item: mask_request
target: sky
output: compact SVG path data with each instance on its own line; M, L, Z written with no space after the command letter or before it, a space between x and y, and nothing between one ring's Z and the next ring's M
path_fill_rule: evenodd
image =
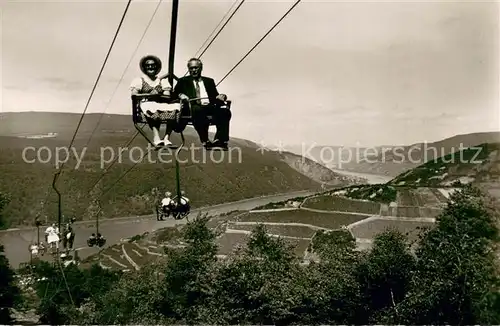
M355 146L396 145L438 140L458 134L500 130L499 95L499 7L497 2L447 1L324 1L302 0L272 32L219 86L219 91L233 100L231 136L248 139L271 146L280 143L284 145L313 144ZM4 1L1 10L1 112L42 111L82 113L84 109L126 6L127 0L101 1ZM138 43L159 1L132 1L87 111L126 114L131 113L129 88L132 79L140 75L139 59L146 54L155 54L163 60L163 72L167 73L170 30L171 0L163 0L143 41ZM265 1L247 0L203 56L204 75L214 78L217 83L296 1ZM234 2L230 0L181 0L179 8L175 69L176 76L186 73L186 61L195 54Z

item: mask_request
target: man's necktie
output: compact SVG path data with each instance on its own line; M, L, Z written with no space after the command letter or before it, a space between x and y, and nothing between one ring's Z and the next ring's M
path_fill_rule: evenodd
M199 81L197 80L195 80L195 82L196 88L195 86L196 92L196 98L199 98L196 101L197 104L201 104L201 100L199 99L200 97L200 90Z

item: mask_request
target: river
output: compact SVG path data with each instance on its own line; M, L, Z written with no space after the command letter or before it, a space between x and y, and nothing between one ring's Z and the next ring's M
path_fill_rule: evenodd
M373 174L357 172L343 170L330 168L332 170L337 173L348 176L354 177L358 177L367 179L369 184L375 184L386 183L391 180L393 179L393 177L384 175Z

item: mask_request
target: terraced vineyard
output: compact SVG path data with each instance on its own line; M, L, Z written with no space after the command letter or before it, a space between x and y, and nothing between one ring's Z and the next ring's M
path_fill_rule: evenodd
M249 238L249 233L237 233L229 232L224 234L219 238L217 242L219 246L219 255L229 255L236 250L236 248L245 246ZM298 258L303 258L306 249L308 248L310 243L310 239L300 239L282 238L285 243L293 247L294 252Z
M366 214L379 214L380 210L380 203L369 201L364 201L351 199L335 195L321 195L323 196L312 197L307 199L302 206L308 208L323 210L346 212L352 212Z
M319 228L315 228L306 226L297 226L289 225L269 224L265 226L267 233L289 237L307 238L311 238ZM235 230L250 232L255 228L255 224L248 225L246 224L230 223L227 227L228 229Z
M354 199L370 200L371 201L383 203L389 203L395 200L397 191L395 187L385 184L377 184L373 185L351 186L339 191L334 191L340 194L345 194L345 196Z
M365 223L354 226L351 229L352 234L357 238L366 239L373 239L376 234L380 233L389 228L395 229L403 233L408 235L408 239L411 241L418 240L418 235L424 227L431 227L435 224L430 222L416 221L394 220L382 220L377 220L369 221Z
M160 259L164 259L163 247L157 245L134 242L117 244L107 248L100 253L89 257L82 262L82 266L89 266L98 261L103 267L125 271L134 270L143 265L151 263Z
M219 238L218 238L217 242L219 246L219 255L228 255L235 250L238 246L244 246L247 242L249 238L249 235L244 233L225 233Z
M418 188L414 189L408 188L399 188L397 195L397 201L398 205L403 206L439 206L446 203L446 197L440 193L438 189L424 188Z
M439 189L435 188L429 188L441 204L445 204L447 202L447 198Z
M338 229L345 225L345 226L369 217L365 215L345 213L325 212L314 212L303 210L294 210L292 211L260 212L250 213L240 216L238 220L244 222L255 222L266 223L270 222L279 223L289 223L306 224L329 229Z
M422 206L441 206L447 203L447 198L442 195L437 189L427 188L418 188L413 191L417 193L415 194L420 197L420 202L424 203L423 204ZM436 196L436 192L440 194Z
M421 218L434 218L438 216L443 210L439 208L427 207L405 206L401 206L399 207L390 207L388 212L384 216L402 217Z
M289 205L292 203L296 203L295 204L303 202L307 197L296 197L286 201L276 202L272 202L265 205L254 208L254 210L274 209L293 208L293 204Z
M319 213L302 210L295 211L244 213L238 212L224 216L215 217L209 223L210 228L219 230L221 232L216 241L219 247L218 254L222 258L235 250L238 246L245 246L253 229L260 223L272 223L264 225L268 234L282 237L285 242L294 247L294 251L299 258L303 258L312 238L317 231L323 229L336 229L368 217L363 215L336 213ZM169 258L165 253L165 247L182 247L183 245L179 228L171 227L159 230L151 234L138 235L127 241L108 247L98 255L94 255L83 261L83 265L88 265L99 261L104 267L126 271L138 269L143 265ZM300 225L301 224L310 224L310 226Z
M390 207L388 213L383 215L399 217L437 217L441 212L448 199L437 189L427 188L419 188L415 189L411 188L398 188L397 203L398 207Z
M448 199L439 189L423 188L394 187L396 206L384 204L376 201L352 199L340 195L343 191L306 198L300 208L290 208L290 210L264 211L259 210L234 212L214 217L208 222L208 226L216 231L219 258L223 258L233 252L236 248L245 246L251 233L258 224L263 224L268 234L281 237L287 243L293 246L298 257L304 258L306 250L319 230L336 230L344 232L351 232L358 242L358 248L369 248L370 241L379 233L388 228L394 228L408 235L410 240L416 240L421 228L433 226L433 219L441 212L443 203ZM104 250L100 255L102 264L107 267L125 270L138 269L142 265L167 258L164 247L182 247L181 231L177 226L159 230L154 233L134 237L131 241L118 244ZM377 185L371 191L366 187L360 189L365 195L369 193L383 193L385 188Z

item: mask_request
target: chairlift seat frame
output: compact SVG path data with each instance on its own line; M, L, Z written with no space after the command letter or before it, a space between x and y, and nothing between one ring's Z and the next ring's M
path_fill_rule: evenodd
M136 128L145 138L149 140L143 130L144 126L148 123L148 118L139 105L144 102L169 103L181 103L181 113L176 121L182 125L193 125L190 109L190 105L184 101L172 101L161 95L140 94L142 95L132 95L132 114L133 122ZM218 105L219 109L231 110L231 100L227 100ZM158 117L157 115L158 120L161 124L165 124L171 119L165 118L169 114L164 114ZM208 115L207 118L210 126L216 125L213 120L213 115ZM182 131L177 132L182 134Z

